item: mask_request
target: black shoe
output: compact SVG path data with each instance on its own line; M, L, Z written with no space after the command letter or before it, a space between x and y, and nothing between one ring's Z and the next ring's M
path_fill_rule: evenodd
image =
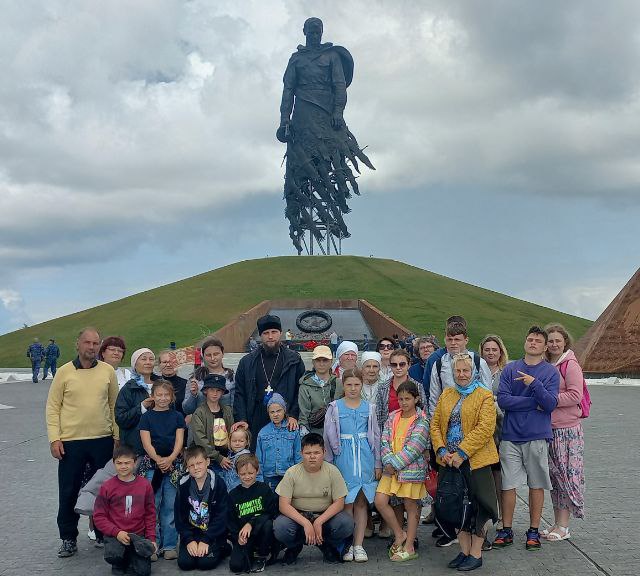
M469 555L457 568L458 571L471 571L481 567L483 563L481 558L476 558L471 555Z
M436 542L436 546L439 547L446 547L450 546L455 543L459 543L458 542L457 538L451 538L445 535L442 535Z
M332 546L328 544L324 544L321 548L323 555L323 562L331 564L336 564L341 562L341 557L337 550Z
M252 573L257 573L262 572L265 570L266 562L266 558L256 558L252 563L250 571Z
M299 545L292 548L287 548L285 551L282 563L285 565L290 565L295 564L299 555L303 548L303 545Z
M493 549L493 545L491 541L486 537L485 538L482 547L482 551L489 551Z
M440 527L436 527L432 532L431 536L434 538L439 538L444 535L444 533Z
M113 575L122 576L126 574L126 571L119 566L115 566L114 564L111 569L111 574Z
M464 553L460 552L453 560L448 563L448 567L453 569L457 568L465 561L467 557Z
M75 540L63 540L61 545L58 551L58 558L64 558L71 557L77 553L77 544Z

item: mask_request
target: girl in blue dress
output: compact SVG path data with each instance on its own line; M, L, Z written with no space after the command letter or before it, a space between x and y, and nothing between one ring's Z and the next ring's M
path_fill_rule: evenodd
M368 558L363 546L369 504L374 502L377 483L381 476L382 470L380 458L380 429L378 425L375 410L375 404L370 404L361 398L363 382L361 372L356 368L345 371L342 378L344 390L344 397L329 404L325 417L324 436L326 451L325 459L338 467L347 485L348 493L345 499L345 510L353 515L355 525L353 543L342 557L344 561L366 562Z

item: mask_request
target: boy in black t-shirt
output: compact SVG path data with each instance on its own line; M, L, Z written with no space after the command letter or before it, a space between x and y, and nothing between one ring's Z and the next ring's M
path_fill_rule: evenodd
M255 481L260 467L256 455L244 454L238 457L236 461L236 469L242 483L229 493L230 504L228 515L228 521L233 547L230 559L230 570L236 573L247 572L263 572L268 556L273 550L273 538L272 521L278 513L278 498L266 483Z

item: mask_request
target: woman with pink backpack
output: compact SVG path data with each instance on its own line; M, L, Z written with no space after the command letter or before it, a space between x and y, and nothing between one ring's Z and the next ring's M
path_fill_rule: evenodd
M541 535L549 542L565 540L570 538L569 521L571 515L576 518L584 518L584 499L585 487L584 464L584 439L581 419L589 415L590 400L581 368L571 347L573 339L561 324L552 324L544 327L548 334L547 358L550 363L554 364L560 373L560 383L557 406L551 415L553 434L553 440L549 447L549 472L553 488L551 492L555 521L551 529L541 531Z

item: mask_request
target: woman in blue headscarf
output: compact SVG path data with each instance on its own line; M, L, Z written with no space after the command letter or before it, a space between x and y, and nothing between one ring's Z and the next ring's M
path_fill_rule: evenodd
M469 481L472 503L472 514L469 522L462 526L458 535L461 552L449 563L449 567L465 571L473 570L482 566L482 546L485 534L485 526L489 520L495 523L498 517L497 497L491 467L499 458L493 438L496 421L496 413L492 391L482 383L469 353L465 352L453 356L451 363L455 387L445 389L439 398L430 426L432 443L439 465L470 469Z

